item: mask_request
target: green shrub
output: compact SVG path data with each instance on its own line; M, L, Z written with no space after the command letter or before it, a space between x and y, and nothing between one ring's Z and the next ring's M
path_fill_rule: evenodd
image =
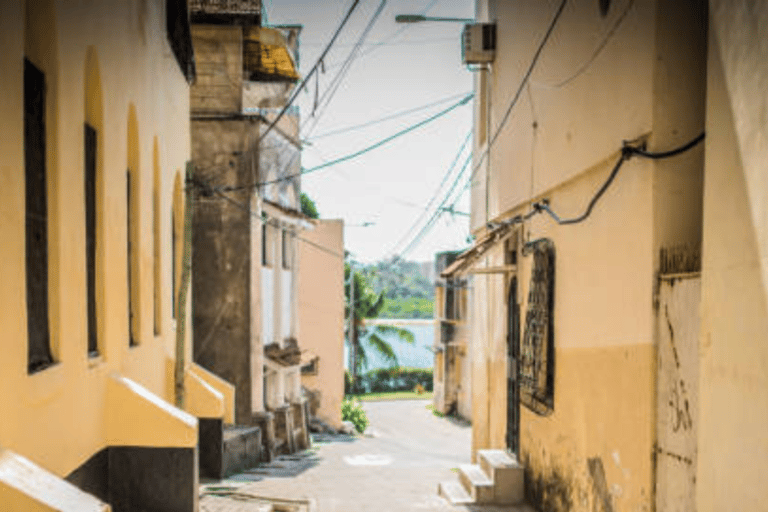
M353 400L345 400L342 404L342 420L352 422L358 432L363 433L369 424L369 421L361 403Z

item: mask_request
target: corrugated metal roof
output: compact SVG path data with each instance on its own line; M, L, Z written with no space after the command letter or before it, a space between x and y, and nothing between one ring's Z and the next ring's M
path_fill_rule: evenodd
M287 39L280 30L269 27L253 27L244 37L244 63L244 69L251 75L250 80L298 81L300 77L296 68L295 60L289 49Z

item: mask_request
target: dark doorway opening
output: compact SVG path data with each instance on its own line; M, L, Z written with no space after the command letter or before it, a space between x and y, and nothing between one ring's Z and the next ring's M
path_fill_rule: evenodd
M520 306L517 299L518 293L517 277L512 277L509 288L508 299L507 356L507 437L506 441L508 450L516 456L519 456L520 442L519 443L520 420L519 386L518 379L518 366L520 346Z

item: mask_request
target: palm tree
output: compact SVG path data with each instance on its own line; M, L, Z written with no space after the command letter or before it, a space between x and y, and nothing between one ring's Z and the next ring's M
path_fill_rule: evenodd
M414 334L409 330L391 325L365 325L365 319L377 318L384 306L385 292L377 293L371 287L367 277L364 273L358 272L352 273L354 279L350 280L350 265L345 263L345 292L347 301L346 316L350 321L347 326L346 339L350 349L350 370L352 377L352 393L358 393L360 371L367 368L369 363L368 353L372 349L381 356L392 366L398 366L397 356L392 346L385 338L394 338L410 344L415 344ZM350 314L350 293L354 301L354 306Z

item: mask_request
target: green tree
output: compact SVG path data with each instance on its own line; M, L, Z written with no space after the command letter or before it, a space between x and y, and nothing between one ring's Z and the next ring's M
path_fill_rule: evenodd
M320 216L315 203L308 195L302 192L300 198L301 212L313 219L319 219Z
M359 375L363 369L367 369L369 362L369 351L373 350L383 357L392 366L398 366L397 356L391 344L387 339L393 338L406 343L415 344L414 334L408 330L400 327L389 325L366 325L364 320L377 318L384 306L385 297L384 292L378 293L374 292L369 282L366 274L356 271L352 273L353 279L350 279L350 265L345 263L345 271L346 317L351 319L347 327L346 339L350 350L350 369L352 376L352 393L359 393ZM350 295L354 296L352 301Z

